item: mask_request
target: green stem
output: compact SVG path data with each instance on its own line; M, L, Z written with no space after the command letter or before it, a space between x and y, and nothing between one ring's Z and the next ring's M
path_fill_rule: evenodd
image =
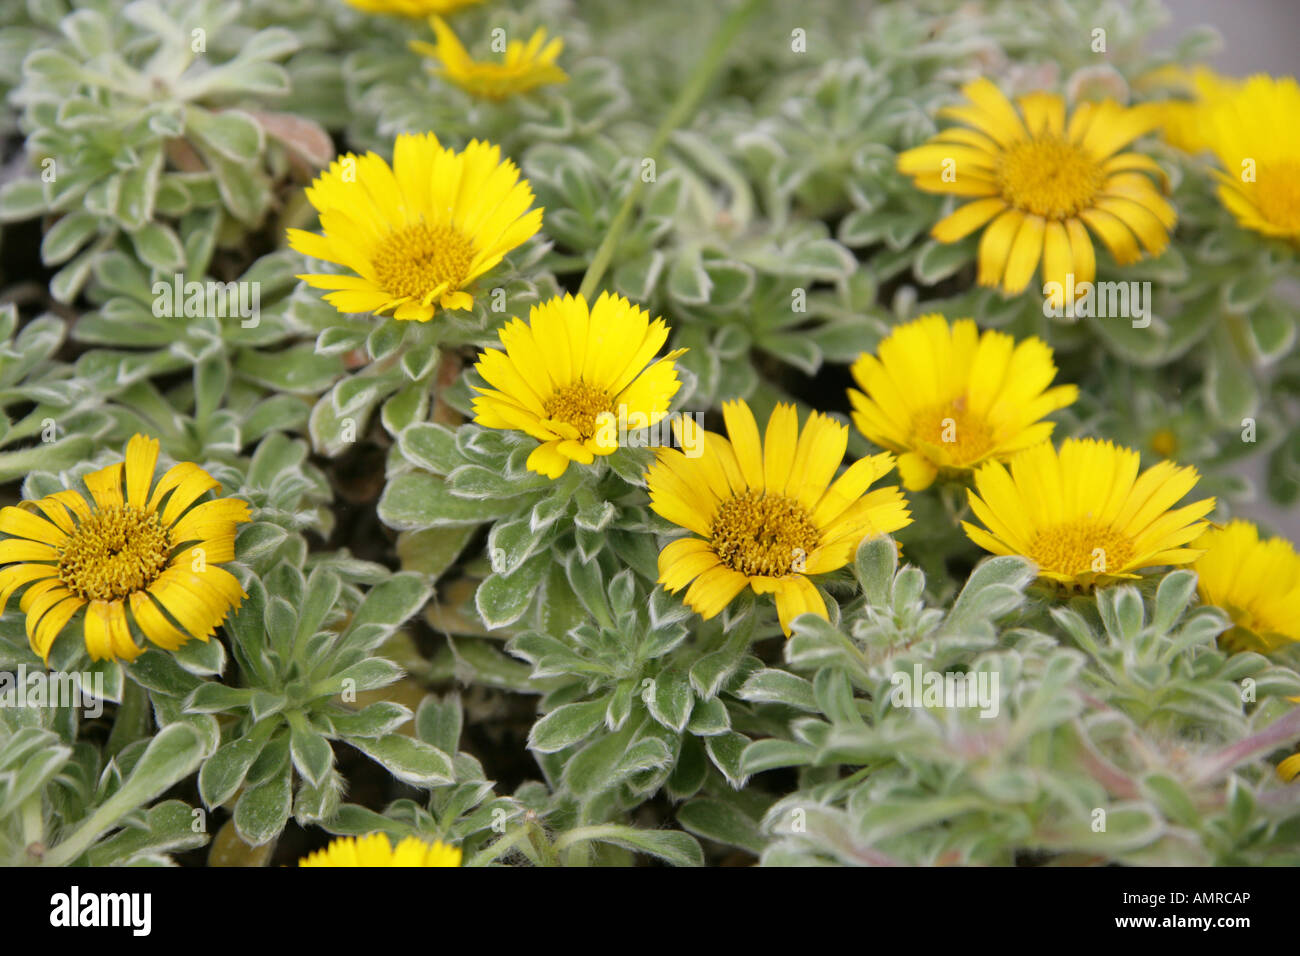
M731 44L764 0L743 0L724 21L710 45L696 65L673 105L658 127L647 150L647 155L653 159L661 153L670 135L690 118L721 65ZM645 180L638 177L621 204L581 283L579 294L588 300L592 298L611 260L618 243L630 220L645 186Z
M512 833L492 843L480 851L465 864L468 867L480 867L485 866L506 855L516 848L522 849L521 844L527 843L531 844L532 832L528 824L523 824Z
M138 684L129 679L124 682L122 701L117 711L107 744L108 754L116 755L129 744L143 737L147 733L150 710L147 692Z
M573 835L585 833L596 828L591 825L595 812L594 802L600 795L583 800L579 805L574 828L557 838L553 845L558 856L561 852L565 867L591 867L593 856L593 847L584 839Z
M121 790L84 819L68 838L55 847L44 859L44 865L52 867L69 865L91 846L99 837L133 808L132 802L138 796L126 790Z
M1244 317L1240 314L1225 312L1224 317L1228 337L1244 369L1252 369L1254 365L1254 351Z
M39 789L25 800L21 809L22 843L23 849L44 843L43 794Z
M529 834L529 841L537 854L542 866L554 867L559 865L559 858L554 846L538 821L534 818L529 818L526 824Z

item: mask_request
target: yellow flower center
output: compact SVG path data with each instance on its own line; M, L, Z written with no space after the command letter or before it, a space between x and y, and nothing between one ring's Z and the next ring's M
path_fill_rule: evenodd
M1300 162L1291 161L1259 165L1257 180L1258 205L1262 216L1269 222L1286 230L1300 232Z
M473 242L452 225L430 226L423 221L395 230L380 242L371 263L380 287L395 296L420 300L441 286L445 292L459 290L468 275L474 255Z
M597 430L597 418L604 412L612 412L612 396L605 390L583 381L579 381L558 388L542 403L547 418L567 423L577 429L583 439L591 438Z
M723 565L747 576L782 576L802 569L804 561L818 545L819 535L808 511L794 499L750 490L723 502L714 515L711 530L711 544Z
M1030 544L1028 556L1043 570L1070 575L1093 573L1115 573L1123 570L1134 556L1133 544L1129 539L1110 526L1085 519L1081 519L1038 530Z
M914 415L911 427L912 439L917 445L928 443L946 450L951 464L960 467L969 465L984 458L995 446L995 437L992 425L982 416L967 412L965 396L961 396L954 400L924 409Z
M68 589L85 600L118 600L148 587L168 565L172 545L168 534L156 513L120 506L99 511L83 522L59 551L58 576Z
M997 182L1004 199L1017 209L1053 220L1061 221L1073 217L1090 206L1103 185L1105 179L1100 166L1080 147L1060 138L1048 135L1011 145L1002 155L996 171Z

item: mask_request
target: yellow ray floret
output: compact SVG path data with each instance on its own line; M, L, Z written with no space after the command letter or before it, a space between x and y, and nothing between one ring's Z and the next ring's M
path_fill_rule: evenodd
M898 468L905 487L917 491L930 485L937 476L961 477L986 460L1007 460L1013 453L1050 438L1054 425L1043 417L1072 403L1078 396L1075 385L1049 387L1056 373L1051 348L1035 337L1017 343L1010 335L992 330L980 333L972 319L959 319L950 325L941 315L928 315L898 327L879 344L876 355L863 353L852 366L852 375L862 390L848 389L856 427L874 443L899 454Z
M154 482L159 443L138 434L127 445L125 460L84 476L90 502L75 488L0 510L0 596L1 609L18 590L32 649L47 661L54 641L78 612L84 610L83 637L91 659L132 659L142 652L131 627L158 646L174 650L192 638L206 640L246 595L235 576L218 565L235 560L235 526L250 519L248 504L238 499L216 497L200 501L209 492L220 492L220 485L197 464L177 463Z
M989 461L975 472L975 488L968 493L972 510L985 527L963 522L967 535L978 545L995 554L1024 556L1037 564L1040 578L1075 590L1136 577L1143 568L1190 564L1202 551L1187 545L1207 527L1203 518L1216 506L1213 497L1173 508L1199 481L1195 468L1163 461L1139 474L1139 452L1094 439L1068 439L1057 449L1045 442L1016 454L1008 467Z
M1164 100L1152 105L1160 113L1162 138L1176 147L1190 153L1196 153L1209 148L1204 120L1206 107L1232 96L1241 86L1240 81L1222 75L1202 65L1191 69L1181 66L1169 65L1150 72L1139 79L1138 85L1146 88L1186 94L1189 98Z
M299 860L299 867L459 867L462 861L462 849L437 841L430 843L413 836L404 838L394 847L385 833L379 832L359 837L340 837L326 847Z
M722 404L728 437L705 431L687 417L675 423L683 449L696 449L695 458L673 448L660 448L647 476L652 510L694 534L668 543L658 558L660 582L671 594L686 588L685 603L707 620L717 615L748 585L756 594L774 594L781 628L788 637L792 620L804 611L827 617L824 599L808 576L833 571L847 564L864 538L891 533L911 523L907 504L897 485L868 490L871 484L893 469L893 455L885 453L856 461L836 479L847 446L848 428L815 411L800 430L794 406L778 404L769 419L764 440L746 402L734 401Z
M351 6L368 13L392 14L415 18L423 18L432 15L447 15L464 8L481 4L485 0L346 0Z
M1198 591L1203 602L1220 607L1228 613L1236 627L1226 636L1228 643L1240 648L1269 652L1289 643L1300 642L1300 558L1291 542L1279 537L1261 539L1256 525L1243 520L1234 520L1221 529L1211 528L1193 542L1193 547L1205 550L1192 567L1198 573Z
M1089 231L1101 239L1120 266L1138 261L1144 251L1156 257L1166 248L1176 217L1173 208L1158 192L1150 177L1165 178L1158 165L1145 154L1119 151L1160 124L1160 110L1144 106L1127 108L1109 100L1079 104L1068 118L1062 97L1042 91L1019 97L1014 106L991 81L981 78L962 88L968 103L943 109L939 114L963 124L944 130L924 145L900 154L897 167L921 190L973 199L933 226L932 236L950 244L983 227L978 256L978 283L1016 294L1025 289L1040 265L1044 284L1055 283L1048 295L1054 307L1063 306L1067 288L1095 281L1095 255Z
M557 297L532 308L527 323L515 317L500 332L501 349L486 349L475 368L489 387L476 389L480 394L474 399L475 422L485 427L523 431L541 442L527 460L528 469L554 479L562 476L571 461L591 465L596 455L609 455L619 448L620 422L624 430L644 428L656 424L668 413L669 403L680 387L675 361L685 350L681 348L655 360L670 331L661 317L651 320L647 312L619 296L603 292L589 308L583 295Z
M414 51L438 61L441 65L436 73L467 92L489 100L502 100L512 95L521 94L542 86L567 82L568 76L555 62L563 49L563 40L557 37L547 41L546 31L539 27L526 43L519 40L509 40L501 62L485 62L474 60L452 30L440 17L429 19L436 36L436 45L414 40L410 45Z
M1276 769L1279 777L1285 781L1289 782L1300 776L1300 753L1296 753L1286 758L1279 763Z
M360 157L348 154L335 161L305 193L318 212L324 235L290 228L290 247L310 257L343 265L354 274L309 274L298 276L314 287L334 290L324 297L342 313L392 313L397 320L429 321L438 309L471 309L471 285L540 229L543 210L531 209L534 193L513 162L501 159L499 147L474 140L461 153L441 146L434 134L400 134L395 141L392 167L373 152Z

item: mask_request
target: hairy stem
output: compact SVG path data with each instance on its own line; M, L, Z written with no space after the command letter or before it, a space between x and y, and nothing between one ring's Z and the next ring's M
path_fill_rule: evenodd
M647 155L652 158L661 153L670 135L690 118L721 65L733 41L764 0L742 0L724 21L708 48L695 66L673 105L658 127L647 150ZM637 206L646 181L638 177L624 199L594 256L580 286L579 294L590 301L611 261L618 242Z

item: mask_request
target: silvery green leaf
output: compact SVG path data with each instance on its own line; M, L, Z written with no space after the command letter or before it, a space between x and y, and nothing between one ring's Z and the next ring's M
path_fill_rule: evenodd
M784 704L808 712L817 712L817 705L813 695L812 685L805 679L786 671L773 669L764 669L751 674L737 692L737 696L749 701Z
M366 340L366 335L363 331L344 326L338 326L325 329L320 332L317 338L315 348L317 353L326 355L331 354L348 352L363 346Z
M1152 625L1158 632L1167 633L1183 613L1195 593L1197 578L1193 571L1182 569L1168 572L1162 579L1156 593Z
M898 566L898 555L897 546L891 538L884 536L863 538L858 548L855 560L855 571L866 598L872 606L881 607L889 603L890 588Z
M749 775L742 770L742 755L750 742L743 734L730 731L710 736L705 739L706 750L714 764L724 775L733 788L739 789L744 786Z
M185 704L186 710L199 713L218 713L238 710L249 706L253 692L246 688L234 688L210 680L198 686L186 699Z
M181 270L185 263L184 250L178 237L169 227L159 223L148 223L131 235L134 247L141 260L150 267L162 273L169 274Z
M1252 342L1261 359L1266 362L1271 362L1289 353L1296 342L1296 321L1284 306L1274 301L1269 301L1253 309L1249 315L1249 328Z
M703 853L696 841L688 834L670 830L645 830L614 824L604 825L571 831L565 838L568 843L583 839L605 842L659 858L674 866L701 866L704 861Z
M264 845L280 834L289 818L292 799L292 774L287 763L281 771L250 787L243 792L236 803L233 820L242 840L254 847Z
M49 735L43 748L29 754L19 763L16 746L11 752L0 752L0 757L8 758L0 767L4 767L5 787L0 792L0 817L6 818L15 813L31 795L39 793L60 771L72 755L72 749L58 742L54 735ZM12 739L35 740L37 732L24 738L20 736Z
M739 767L743 772L751 774L773 769L803 766L812 763L816 755L816 747L801 743L770 738L754 741L746 747L741 756Z
M494 572L480 584L475 594L475 604L479 615L489 629L503 628L517 621L533 603L537 589L549 565L550 557L549 552L542 551L529 558L509 576Z
M241 786L251 766L261 753L265 744L256 734L248 734L223 744L205 761L199 773L198 782L200 794L206 806L213 808L226 802Z
M41 243L41 260L48 265L53 265L68 261L99 229L99 218L85 211L76 211L64 216L47 231Z
M494 573L509 577L525 560L532 556L542 539L542 533L533 527L530 515L522 515L500 521L494 525L488 537L487 551Z
M319 696L326 697L339 695L351 691L370 690L389 685L402 677L403 671L398 665L384 658L372 657L351 665L314 686L313 690Z
M32 218L42 212L47 206L40 180L31 179L15 179L0 186L0 222L12 222Z
M348 742L384 767L399 779L416 786L429 787L452 783L454 775L450 760L443 752L423 741L399 734L390 734L379 738L349 738Z
M643 691L641 695L651 716L662 725L677 732L682 732L691 716L694 700L694 695L686 675L675 669L665 669L655 678L652 685Z
M321 785L314 786L305 782L301 784L294 801L293 812L295 820L302 826L321 825L334 818L340 808L342 784L338 773L331 773Z
M291 729L290 750L293 765L302 777L312 786L322 786L333 769L334 754L328 741L321 735L312 731L303 720L290 720Z
M767 843L756 822L732 803L719 799L704 797L689 801L677 811L677 820L686 829L700 837L727 845L739 847L759 856Z
M726 706L718 697L696 700L686 728L690 733L699 737L709 737L730 731L730 717Z
M448 754L456 754L459 749L459 745L463 720L462 702L459 693L453 692L441 697L429 695L421 701L415 717L415 729L419 738Z
M934 285L952 275L967 264L973 261L974 249L969 242L946 244L932 239L925 243L913 262L913 270L918 280L924 285Z
M407 377L415 381L422 381L432 374L438 363L440 356L438 349L433 344L418 344L408 349L403 353L401 361L402 368Z
M184 698L202 684L201 680L181 667L171 654L160 649L148 649L129 665L129 674L132 680L149 690L177 698Z
M435 527L476 525L509 514L514 509L514 502L498 499L476 500L453 494L442 479L430 474L421 472L408 472L393 477L387 484L378 504L379 518L385 525L400 530L416 530Z
M335 734L342 736L379 737L393 732L413 718L410 710L403 705L390 701L378 701L354 712L328 711L323 715Z
M562 705L544 717L535 724L529 734L529 748L542 753L553 753L569 747L587 737L604 722L608 699L598 698L593 700Z
M713 282L703 267L699 248L688 248L669 265L667 287L668 292L676 301L689 305L698 305L708 302Z
M344 642L351 645L371 648L417 612L429 598L430 588L420 575L412 573L400 573L370 589L353 615L343 636Z
M123 829L99 843L89 851L87 861L90 866L108 866L129 863L135 858L148 854L163 854L187 850L204 845L208 838L201 825L196 830L196 811L180 800L167 800L149 809L143 826Z

